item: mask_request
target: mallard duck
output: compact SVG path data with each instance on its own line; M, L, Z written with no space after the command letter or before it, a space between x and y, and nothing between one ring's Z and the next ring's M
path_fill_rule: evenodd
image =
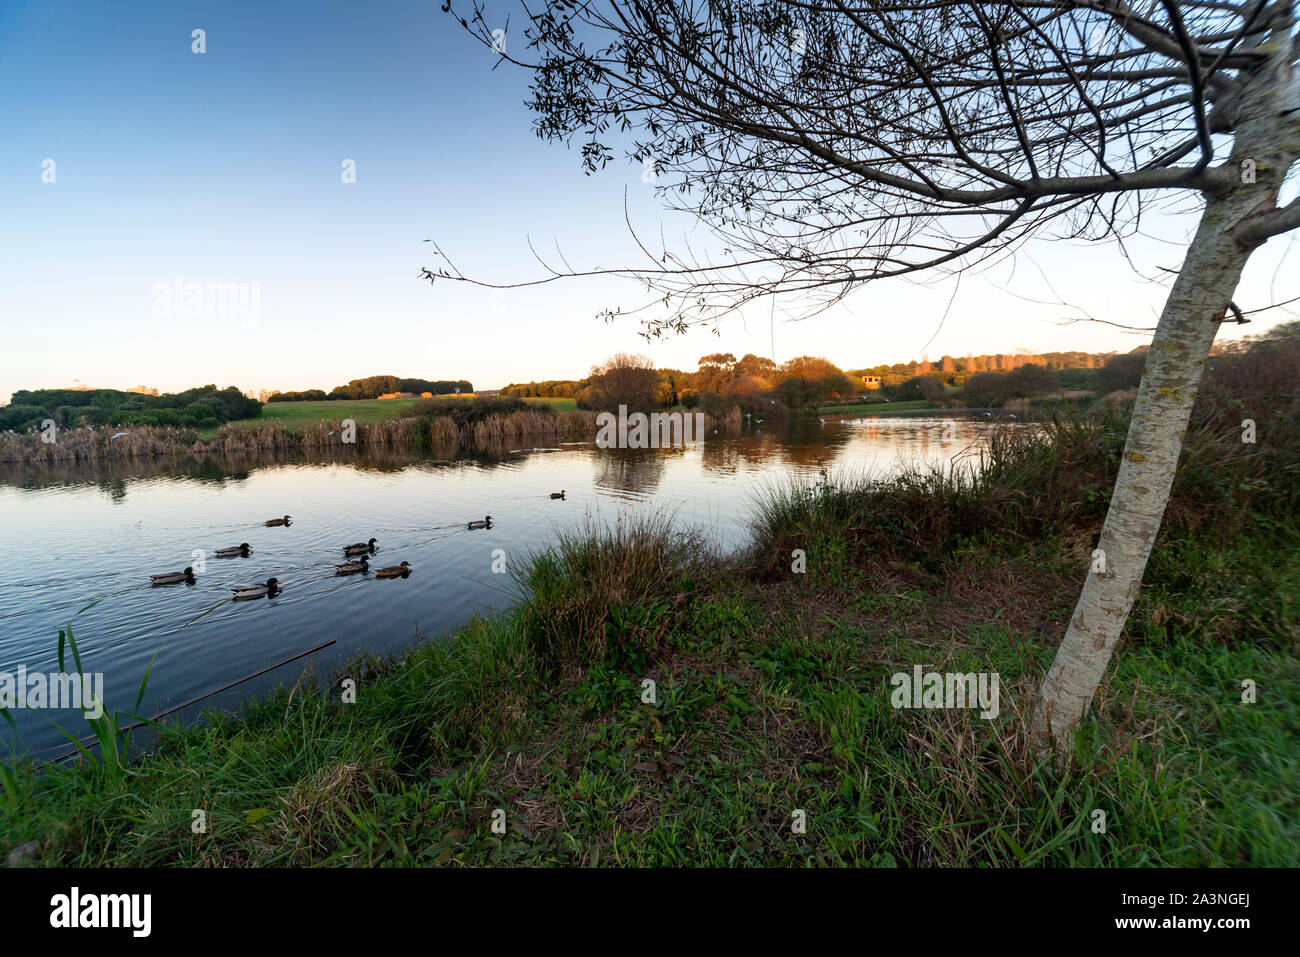
M155 586L177 584L183 582L190 584L194 584L195 580L192 567L186 567L183 572L165 573L151 576L151 584Z
M561 490L561 492L557 493L550 493L550 498L554 500L555 499L559 499L563 500L566 494L565 490Z
M215 553L217 558L247 557L250 552L250 547L248 543L242 543L241 546L219 549Z
M356 555L374 552L377 541L373 536L367 543L356 543L344 547L344 551L346 555Z
M283 526L287 526L291 525L291 518L288 514L281 518L268 520L264 523L268 527Z
M382 567L374 570L375 575L380 578L406 577L410 573L411 569L409 562L404 561L399 565Z
M363 554L359 560L342 563L335 566L337 575L346 575L361 572L366 572L368 569L368 558Z
M481 521L470 521L468 524L468 529L476 529L489 528L491 525L491 515L485 517L485 519Z
M233 593L233 600L243 600L256 599L264 597L274 597L278 592L278 579L273 577L268 579L265 584L238 587L231 589Z

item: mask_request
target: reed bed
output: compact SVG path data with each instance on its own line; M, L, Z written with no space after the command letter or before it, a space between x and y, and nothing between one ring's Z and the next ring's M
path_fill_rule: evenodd
M341 421L323 421L289 427L277 421L247 421L225 425L205 441L192 429L146 426L82 428L59 431L54 442L43 442L40 433L0 433L0 463L76 463L118 460L137 460L209 453L223 455L301 450L314 451L349 447ZM378 423L355 426L356 447L399 448L403 447L470 448L531 436L590 438L596 434L595 413L587 411L550 412L528 409L488 415L471 421L458 422L449 414L401 415Z
M79 462L112 459L139 459L182 454L198 439L194 430L152 426L132 426L127 428L109 427L82 427L57 431L53 441L45 442L39 430L23 434L10 432L0 433L0 462Z

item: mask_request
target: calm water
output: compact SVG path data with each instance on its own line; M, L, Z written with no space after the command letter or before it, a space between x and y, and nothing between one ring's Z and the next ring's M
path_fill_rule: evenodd
M337 643L312 657L321 673L362 650L393 651L423 637L444 635L476 611L506 607L512 600L509 576L492 573L493 549L503 549L509 563L552 541L558 529L630 514L673 512L680 523L698 525L727 549L744 544L753 496L760 487L796 474L815 480L821 468L888 475L905 462L942 462L978 447L990 425L957 418L955 438L944 443L939 420L826 418L772 429L711 436L702 444L679 450L604 450L582 443L435 458L412 453L345 450L333 456L287 456L139 464L109 463L90 469L0 466L0 534L6 544L0 570L0 672L57 671L56 634L86 603L104 600L72 621L86 671L103 673L107 707L131 711L144 671L156 654L141 714L149 715L212 690L333 638ZM46 757L69 747L47 717L82 735L89 730L76 711L14 710L22 748ZM333 575L344 544L378 538L374 567L408 561L415 569L407 580ZM207 706L229 707L277 682L294 679L308 662L302 659L184 711L190 719ZM150 588L149 575L193 566L195 550L207 552L206 569L193 585ZM263 582L275 575L285 590L275 599L223 604L233 586ZM214 550L246 542L254 549L248 558L215 560ZM493 528L470 531L465 523L491 514ZM263 521L289 513L291 527L267 528ZM553 502L548 494L563 489L568 498Z

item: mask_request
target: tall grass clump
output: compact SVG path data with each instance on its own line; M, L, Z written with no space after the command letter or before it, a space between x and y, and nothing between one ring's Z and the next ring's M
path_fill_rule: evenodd
M1249 525L1274 526L1300 511L1300 341L1300 322L1291 322L1247 341L1213 360L1191 418L1171 502L1172 519L1180 525L1225 544Z
M523 594L518 617L540 663L547 669L569 676L604 660L612 653L625 659L653 652L670 625L669 608L703 579L717 572L718 558L699 532L675 529L670 515L621 517L612 525L590 522L582 529L561 532L555 544L534 555L512 576Z
M786 564L792 549L819 546L867 561L878 559L927 560L968 542L1005 536L1028 539L1062 534L1091 516L1099 521L1123 444L1123 428L1110 418L1088 420L1067 413L1032 431L1013 426L994 429L983 446L942 465L911 464L884 481L858 474L824 475L816 484L795 477L759 490L750 522L759 566L770 575Z

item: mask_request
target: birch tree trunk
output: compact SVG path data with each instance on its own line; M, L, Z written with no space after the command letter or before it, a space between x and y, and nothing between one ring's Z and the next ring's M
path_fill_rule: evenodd
M1094 561L1066 632L1035 703L1029 729L1031 746L1040 757L1068 746L1103 677L1137 595L1172 486L1184 436L1209 351L1249 256L1267 237L1253 227L1275 209L1280 182L1300 149L1300 124L1290 103L1296 86L1287 61L1292 54L1278 44L1278 67L1261 78L1257 90L1245 90L1232 158L1218 170L1217 187L1208 193L1199 226L1165 305L1146 360L1117 479L1098 545L1105 564ZM1289 91L1288 103L1280 103L1279 91ZM1241 173L1247 159L1251 173Z
M1162 313L1147 356L1116 483L1098 545L1100 551L1087 578L1067 630L1037 699L1030 736L1038 753L1070 739L1102 679L1136 597L1162 519L1182 447L1182 441L1213 340L1248 256L1229 232L1232 218L1223 201L1210 200Z

